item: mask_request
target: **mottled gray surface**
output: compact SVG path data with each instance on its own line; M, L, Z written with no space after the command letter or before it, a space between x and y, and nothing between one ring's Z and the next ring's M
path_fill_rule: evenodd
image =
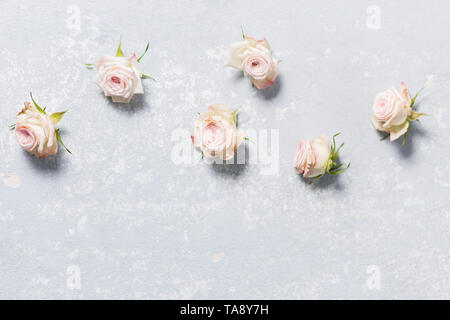
M306 298L449 298L450 132L450 44L448 40L450 8L448 1L227 1L72 1L72 6L62 1L0 1L0 93L0 298ZM244 130L279 130L278 171L265 173L261 163L242 165L176 164L172 159L173 133L183 129L189 132L198 112L219 101L233 109L240 106L240 128ZM82 63L96 61L102 53L114 53L121 35L125 52L142 51L149 40L151 49L142 62L142 70L159 81L145 80L145 96L135 97L130 106L118 106L107 100L92 80L96 71L86 69ZM74 155L61 151L54 159L38 160L21 150L8 128L30 92L52 111L70 109L60 125L63 139ZM404 149L396 142L381 141L369 120L374 94L404 80L414 93L428 80L430 85L419 98L419 110L432 114L413 126ZM236 71L222 67L227 45L240 39L241 24L248 35L268 39L279 59L281 76L273 87L259 93ZM314 185L301 181L290 164L299 139L341 131L340 141L345 141L342 157L353 164L348 172L336 178L327 178ZM368 7L375 4L381 13L378 30L376 13Z

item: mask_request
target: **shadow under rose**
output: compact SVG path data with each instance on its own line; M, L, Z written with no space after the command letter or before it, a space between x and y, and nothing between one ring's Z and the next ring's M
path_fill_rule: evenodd
M396 141L395 141L397 149L402 157L406 158L410 158L413 154L415 151L415 146L414 137L418 135L421 135L426 137L427 134L425 130L421 127L420 123L419 123L415 121L410 123L410 125L406 138L405 144L402 147L403 137L400 138Z
M236 72L235 71L234 80L241 80L245 78L247 78L241 70L240 70Z
M56 155L50 156L46 158L38 158L34 156L23 150L24 154L28 161L34 169L43 173L54 172L60 172L61 168L64 167L66 160L66 156L63 154L67 151L59 144L59 149Z
M233 159L228 162L224 161L221 163L217 163L215 162L211 164L211 166L214 172L221 175L233 177L237 177L244 173L247 169L248 157L249 157L248 146L244 145L239 148ZM245 152L245 155L242 153Z
M148 107L149 107L145 99L145 93L143 94L138 94L134 95L130 102L131 103L125 104L127 103L121 103L113 102L111 98L112 97L107 97L103 95L109 105L113 107L115 109L126 114L131 115L136 113L142 111Z
M265 89L259 90L255 87L254 89L257 90L257 94L267 100L270 100L276 97L279 93L281 89L282 83L282 79L281 75L279 75L273 84Z
M299 174L299 179L305 184L309 186L314 189L324 189L332 187L337 191L343 191L346 187L340 183L340 174L338 175L334 175L326 174L317 180L314 180L314 178L310 179L302 178Z

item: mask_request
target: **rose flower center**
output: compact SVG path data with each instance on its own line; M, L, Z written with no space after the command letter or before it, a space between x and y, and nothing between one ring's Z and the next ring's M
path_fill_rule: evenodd
M120 84L121 82L120 78L116 76L112 76L114 77L111 77L111 81L117 84Z

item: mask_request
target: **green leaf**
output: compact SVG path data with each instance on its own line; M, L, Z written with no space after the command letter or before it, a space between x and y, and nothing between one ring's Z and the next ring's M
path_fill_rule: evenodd
M243 39L245 39L245 35L242 24L241 26L241 30Z
M413 108L415 103L416 99L421 91L424 90L425 87L422 87L416 94L411 101L410 109L411 108Z
M50 115L50 117L55 125L56 124L62 119L62 118L67 111L68 110L61 112L56 112Z
M56 128L55 133L57 139L60 143L65 149L69 154L73 154L72 153L64 144L61 138L59 131L59 129L57 129Z
M140 61L144 56L148 50L149 48L149 44L148 42L144 52L137 60L139 63Z
M150 79L154 81L158 81L156 79L148 75L144 74L142 74L141 78L144 79Z
M232 114L233 118L233 122L234 122L236 126L237 124L237 115L238 109L234 110Z
M121 45L122 43L120 38L120 40L119 45L117 49L116 56L119 57L123 57L125 56L122 50Z
M96 65L94 64L93 64L85 63L85 66L89 68L92 68Z
M42 109L36 102L33 97L31 92L30 91L30 96L34 105L35 105L36 109L43 114L46 114L45 109L46 111L46 108Z
M340 149L344 146L344 143L340 143L342 144L336 149L335 145L333 150L332 148L331 155L330 159L332 160L335 160L339 158L339 153Z

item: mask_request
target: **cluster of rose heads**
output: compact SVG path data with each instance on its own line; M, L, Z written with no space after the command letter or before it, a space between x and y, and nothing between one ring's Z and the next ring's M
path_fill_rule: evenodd
M214 104L205 112L200 114L194 125L194 131L191 137L194 146L198 148L206 158L219 158L226 161L234 157L238 148L246 138L243 132L237 128L237 109L233 113L223 104ZM151 77L142 73L139 68L139 63L150 47L148 43L143 54L138 58L135 53L127 58L122 50L120 41L115 56L105 55L95 64L85 64L89 67L95 67L97 71L95 82L114 103L129 103L134 95L144 93L142 79ZM18 143L28 152L39 158L45 158L58 152L58 141L70 153L61 140L59 129L55 129L55 125L60 121L65 112L59 112L49 115L38 105L30 94L33 104L25 101L25 107L17 116L16 124L10 127L15 130ZM388 133L383 139L389 137L392 142L402 136L404 144L411 121L417 121L424 113L415 112L415 101L421 90L412 98L405 84L401 83L400 91L392 87L376 95L373 106L372 123L376 129ZM247 36L242 31L243 41L231 45L226 65L243 71L257 89L263 89L273 84L279 74L277 61L272 57L270 45L266 39L260 40ZM293 164L297 171L305 178L317 179L326 174L336 175L345 171L350 166L339 162L339 152L343 145L336 147L335 137L340 133L334 135L331 144L329 138L324 135L314 139L300 141L296 151Z
M245 75L249 77L256 88L261 90L273 84L279 74L277 61L272 57L270 45L266 39L260 40L256 40L255 38L243 35L243 41L232 44L227 58L226 65L243 71Z
M30 94L33 104L29 102L24 103L25 107L18 113L15 125L11 127L15 129L16 138L19 144L28 152L39 158L44 158L56 154L58 150L58 141L65 147L62 141L59 133L59 129L56 129L55 126L62 118L65 112L58 112L48 115L43 108L38 105ZM66 147L66 151L70 152Z
M377 130L387 132L386 137L390 136L390 140L393 141L397 139L403 135L403 144L405 143L406 135L410 126L410 121L418 120L420 116L425 115L424 113L419 113L414 111L414 104L417 97L421 90L411 99L409 91L405 84L401 83L400 93L396 88L392 87L376 95L373 107L372 123Z
M332 175L336 175L341 173L348 169L349 163L343 170L344 163L339 163L339 152L345 143L342 143L337 149L336 146L335 137L341 133L337 133L333 137L332 143L330 147L329 137L323 134L318 138L307 140L303 140L299 142L294 158L293 165L304 178L313 178L318 179L327 173Z
M209 107L207 111L199 115L199 116L194 125L194 132L191 138L194 146L201 150L202 154L208 158L220 158L223 160L229 160L233 158L237 149L241 144L245 138L244 134L241 130L237 129L236 115L237 111L232 112L223 104L216 104Z

